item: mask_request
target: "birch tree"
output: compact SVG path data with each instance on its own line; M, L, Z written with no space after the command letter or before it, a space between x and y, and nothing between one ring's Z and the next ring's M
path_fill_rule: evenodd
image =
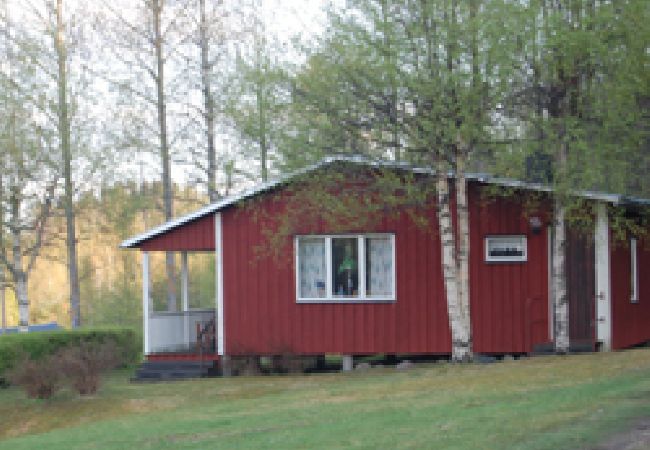
M205 0L199 0L199 39L201 75L201 81L203 100L207 154L207 179L208 195L211 202L215 202L219 196L217 188L217 160L215 146L215 120L216 110L211 79L211 73L214 63L210 56L211 40L208 33L209 27L208 17L206 11Z
M52 138L38 122L48 110L42 98L34 97L33 93L43 89L43 80L34 76L34 69L28 61L17 56L19 51L34 47L22 31L15 28L5 4L2 26L3 30L5 63L0 72L0 80L2 87L2 102L0 110L3 125L0 135L0 154L3 170L1 174L0 206L2 210L0 228L0 263L9 275L19 305L19 326L25 330L29 323L28 280L45 240L47 222L52 212L52 204L58 173L56 169L57 163L53 158Z
M57 191L65 222L66 263L68 275L70 323L73 328L81 324L78 260L78 237L76 227L75 195L82 189L89 189L101 173L107 152L97 144L102 125L94 100L96 99L91 80L85 67L93 64L92 53L93 44L87 21L79 10L67 9L63 0L35 0L27 2L21 10L23 22L31 24L25 32L32 44L32 48L22 48L21 52L28 58L34 69L34 76L42 80L41 94L43 107L39 107L43 118L41 126L54 136L60 158L59 166L62 182L62 192Z
M235 71L229 81L226 102L226 114L239 137L242 145L245 149L243 157L253 159L259 165L259 171L254 177L264 182L268 181L272 160L277 159L274 155L283 132L282 128L286 123L284 110L289 100L289 85L287 72L279 57L280 51L276 46L273 36L269 34L264 23L264 18L258 16L259 12L249 12L246 18L248 22L242 41L239 45L235 62Z
M310 129L311 144L327 143L329 139L319 139L318 134L335 133L338 127L356 138L353 145L344 147L355 153L361 151L375 157L398 159L431 167L436 175L431 191L435 192L439 235L443 246L437 256L442 263L452 343L452 358L459 361L472 359L471 318L469 303L469 250L466 171L480 152L494 145L498 105L502 100L515 59L516 38L503 35L503 26L515 27L517 16L522 10L519 5L496 2L471 2L422 0L405 2L382 0L361 0L348 3L345 12L334 10L330 17L330 31L302 73L295 79L294 102L301 114L326 125ZM452 226L454 213L459 227ZM452 198L456 198L456 209L452 208ZM450 171L454 172L453 180L447 176Z
M130 100L124 103L126 119L132 123L126 124L133 134L121 145L132 146L134 142L139 142L146 148L148 139L152 137L157 141L157 153L160 163L161 182L163 187L162 208L165 220L170 221L174 215L174 204L172 180L173 145L176 137L180 137L187 126L178 99L186 90L181 79L184 75L177 60L181 47L187 44L193 32L184 28L188 23L186 13L186 2L167 4L165 0L142 0L133 5L122 4L123 10L118 10L111 4L103 4L111 13L110 34L107 38L107 48L112 48L112 55L121 67L111 69L106 78L120 89ZM173 311L177 306L175 261L173 252L166 252L166 269L168 286L167 301L168 310ZM148 122L147 118L153 111L155 123ZM173 132L170 133L170 117ZM144 117L138 113L144 111Z
M188 3L187 19L192 28L193 33L188 43L179 47L180 59L186 69L183 80L187 85L188 95L185 102L189 117L189 126L180 144L185 147L186 162L196 174L191 181L205 186L210 201L214 202L227 191L227 169L232 157L228 152L226 135L230 132L226 118L226 102L234 94L228 94L237 70L235 59L238 42L248 35L246 17L251 14L241 2L229 1L206 2L205 0L193 0ZM196 101L194 93L200 94L200 102Z
M74 208L72 172L72 161L70 123L70 117L68 111L68 101L67 96L68 92L67 69L68 61L65 37L65 25L63 15L63 0L56 0L55 12L56 16L56 27L54 35L58 69L56 78L58 95L58 127L59 141L62 163L64 186L64 207L66 227L66 236L68 279L70 294L70 306L71 326L75 328L81 325L80 304L80 295L78 265L77 248L76 221Z
M522 148L528 156L528 178L553 185L553 251L552 288L554 315L554 343L557 352L564 353L570 350L569 311L567 293L566 264L567 228L583 215L581 199L574 195L576 190L587 189L624 193L635 185L635 165L644 161L640 155L647 151L647 132L641 124L644 120L643 99L648 97L647 75L638 62L644 59L641 42L648 41L641 24L650 17L650 4L634 1L614 3L575 0L570 2L531 1L518 31L522 43L519 52L522 58L521 73L514 76L522 83L513 85L507 102L510 116L524 124L524 136L510 136L515 140L525 137L514 148Z

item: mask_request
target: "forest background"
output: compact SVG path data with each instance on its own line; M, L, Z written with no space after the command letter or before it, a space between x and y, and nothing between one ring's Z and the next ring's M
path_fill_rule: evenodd
M7 326L53 321L65 326L118 324L141 327L141 286L138 253L117 249L123 239L212 201L308 164L329 153L357 154L421 165L462 169L551 184L559 194L582 188L650 198L650 158L648 108L650 101L650 2L639 0L608 1L602 0L358 0L304 3L273 1L154 0L97 2L61 0L0 0L0 283L5 300ZM178 285L178 257L160 254L153 258L153 296L156 309L173 309L179 302L166 280ZM211 254L190 255L190 297L193 307L213 306L214 260Z

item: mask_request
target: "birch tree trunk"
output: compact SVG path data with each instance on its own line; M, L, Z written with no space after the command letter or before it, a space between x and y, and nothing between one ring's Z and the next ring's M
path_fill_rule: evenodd
M23 272L15 274L14 281L14 287L18 305L19 321L19 331L23 332L26 331L29 324L29 304L28 293L27 274Z
M207 176L208 188L208 195L211 202L215 202L219 199L219 194L217 190L216 177L217 170L215 144L215 111L214 100L211 87L210 74L211 64L209 58L209 53L210 43L208 35L208 24L205 6L205 0L199 0L200 16L200 33L199 42L201 57L201 78L204 108L204 116L206 131L207 148L208 170Z
M456 159L457 164L455 185L456 191L456 202L458 226L458 248L457 257L458 271L457 276L459 301L463 328L467 334L468 354L467 356L470 360L473 356L472 352L471 329L471 315L469 293L469 259L470 251L469 228L469 218L467 188L467 181L465 175L465 149L461 146Z
M264 183L268 180L267 166L268 148L266 132L266 123L264 99L264 87L260 79L260 85L258 85L257 94L258 115L260 136L260 154L261 174L261 178Z
M267 87L266 85L267 81L264 75L268 67L268 56L266 52L264 37L259 35L260 31L254 35L255 47L255 64L256 72L255 89L258 125L260 153L261 178L264 183L268 180L267 164L268 154L267 121L266 110L267 106L266 91ZM266 32L263 29L261 33Z
M58 75L57 81L58 93L58 129L62 159L64 183L64 205L66 224L66 239L68 276L70 296L70 311L71 327L75 328L81 326L80 313L80 292L78 270L77 243L76 238L76 221L74 209L71 163L70 132L70 126L67 102L67 76L66 71L67 55L64 38L63 9L63 0L57 0L56 7L56 22L55 45L57 53Z
M452 361L463 362L471 359L470 329L464 318L458 283L459 278L456 254L456 244L454 236L451 213L449 181L444 170L438 165L436 178L438 218L441 245L443 276L446 294L447 304L452 341Z
M569 316L567 290L566 275L566 233L565 208L562 204L560 199L556 198L554 202L554 232L553 247L552 286L554 310L554 319L555 349L557 353L565 353L569 351Z
M11 272L13 280L14 289L18 305L19 319L19 327L20 331L25 331L29 323L29 303L27 285L27 274L23 268L21 229L21 225L19 219L19 213L21 206L21 202L18 195L15 191L10 199L11 203L12 217L10 226L12 238L12 261Z
M555 334L555 348L557 353L566 353L569 349L569 317L566 278L566 234L565 209L561 204L560 200L556 199L554 205L555 223L554 221L553 259L553 278L554 314L555 322L554 326Z
M156 65L156 75L155 79L156 87L156 100L159 130L160 149L162 169L163 201L165 220L170 221L173 217L173 196L171 180L171 168L170 155L167 137L166 104L164 90L164 71L163 40L161 28L161 18L164 0L152 0L152 8L154 32L154 42ZM176 284L175 261L173 252L166 252L166 267L168 287L167 303L168 307L168 311L176 311Z

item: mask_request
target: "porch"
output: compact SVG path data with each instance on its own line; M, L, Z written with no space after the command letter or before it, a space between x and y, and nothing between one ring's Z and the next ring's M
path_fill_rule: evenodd
M145 352L150 360L157 355L182 356L196 355L201 356L216 355L215 331L216 315L215 309L189 309L181 312L169 312L165 311L150 313L148 317L147 337L148 343L148 352Z
M216 291L217 293L216 260L214 252L180 252L180 271L171 281L166 277L151 275L165 269L162 263L155 264L152 260L155 255L164 258L165 253L160 251L154 254L148 251L142 251L142 259L143 351L146 361L153 362L189 361L214 362L218 359L218 344L217 337L218 321ZM197 278L190 280L190 267L194 272ZM204 255L191 261L192 255Z

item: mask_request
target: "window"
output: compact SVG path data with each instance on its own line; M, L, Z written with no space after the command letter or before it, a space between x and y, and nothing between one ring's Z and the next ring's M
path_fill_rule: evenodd
M521 235L513 235L509 236L487 236L485 239L485 258L486 262L525 262L527 259L527 240L525 236Z
M360 235L296 236L296 281L297 299L301 302L344 302L395 301L395 255L394 234L369 234Z
M637 239L633 238L630 241L631 267L631 303L638 303L639 299L639 291L638 268L637 241Z
M359 265L358 238L349 238L331 238L331 242L332 282L334 297L347 298L357 298L359 295Z

